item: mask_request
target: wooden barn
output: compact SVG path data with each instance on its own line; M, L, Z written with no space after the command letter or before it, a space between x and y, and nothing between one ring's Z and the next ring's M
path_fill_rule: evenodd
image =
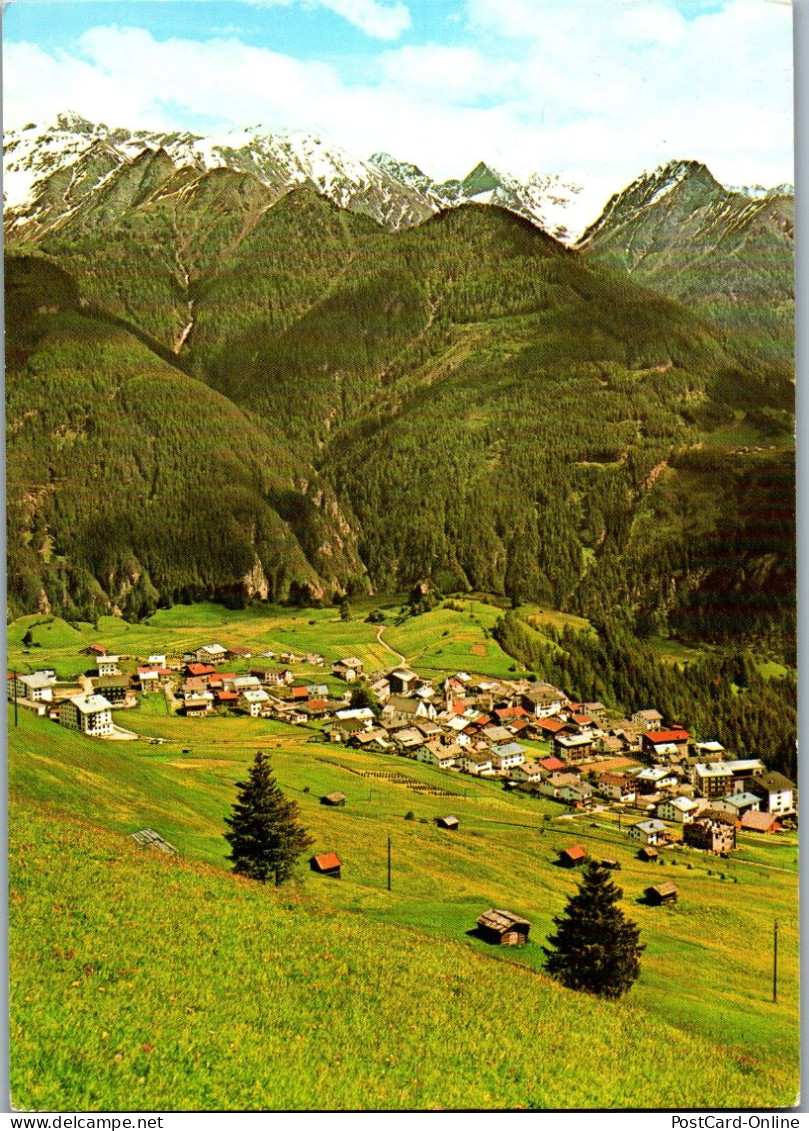
M603 858L600 862L601 867L611 870L621 870L621 864L618 860L610 858Z
M142 846L156 849L168 855L178 855L178 850L155 831L151 829L144 829L129 835L132 839Z
M321 804L331 806L344 806L346 802L346 797L343 793L335 792L330 794L322 796L320 799Z
M447 816L435 818L436 825L440 828L452 830L457 830L459 827L459 821L457 817L453 816Z
M310 860L310 867L313 872L335 878L340 878L342 865L339 856L334 852L330 852L324 854L313 856Z
M579 845L575 845L571 847L563 850L559 854L559 863L567 868L581 864L587 860L587 852Z
M657 906L676 902L678 897L678 891L675 885L669 881L664 883L650 887L645 890L645 894L647 902Z
M658 853L657 849L650 846L642 846L638 853L638 857L645 862L650 862L658 859Z
M527 941L531 924L526 920L506 910L491 908L477 919L479 934L487 941L496 945L513 946L523 946Z

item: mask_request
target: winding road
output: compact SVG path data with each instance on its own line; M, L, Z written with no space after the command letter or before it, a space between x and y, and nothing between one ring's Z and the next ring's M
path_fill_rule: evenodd
M377 642L394 655L400 664L406 665L407 661L405 657L394 649L382 639L383 627L379 627L377 631Z

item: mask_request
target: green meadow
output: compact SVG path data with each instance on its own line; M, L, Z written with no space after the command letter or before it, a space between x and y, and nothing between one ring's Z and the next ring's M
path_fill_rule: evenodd
M726 861L680 847L652 866L638 861L636 847L606 814L572 814L555 802L505 792L502 785L325 743L318 731L236 716L187 721L167 714L163 695L151 695L117 719L144 737L132 742L93 741L21 709L16 728L9 711L12 1093L17 1107L40 1110L565 1108L790 1106L796 1102L799 1076L797 836L740 834L740 851ZM207 606L172 609L141 625L33 626L32 641L54 632L53 645L26 646L38 663L63 671L86 641L97 640L130 656L215 641L253 646L269 640L327 656L377 647L376 628L358 619L340 623L334 610L236 612ZM619 861L625 908L642 928L642 976L624 1000L606 1004L562 989L543 974L542 944L576 884L576 873L557 866L558 851L573 844ZM229 875L223 821L257 748L270 752L279 784L297 802L317 852L336 850L344 864L339 882L313 875L302 860L294 882L275 890ZM426 674L445 638L468 671L493 674L497 653L468 652L474 644L492 647L484 612L470 601L444 639L453 611L441 609L383 631L384 640ZM470 936L477 916L491 906L510 908L532 922L530 943L520 950L499 951ZM179 849L177 859L139 848L127 835L149 826ZM662 909L640 903L645 888L665 879L678 885L679 901ZM23 658L22 639L35 617L10 626L11 662ZM779 1001L772 1003L772 929L779 921ZM323 807L319 797L336 789L347 795L345 808ZM433 819L451 813L460 819L458 832L439 830ZM387 840L391 841L391 891L387 890Z

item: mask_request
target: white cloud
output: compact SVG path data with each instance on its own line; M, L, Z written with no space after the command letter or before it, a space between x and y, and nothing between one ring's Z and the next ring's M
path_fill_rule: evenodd
M384 5L372 0L319 0L325 7L346 19L368 35L383 39L395 39L412 25L408 8L400 1L390 5Z
M399 0L391 4L380 3L379 0L305 0L306 7L323 7L342 17L369 36L384 39L395 39L411 26L410 10ZM249 4L258 7L290 6L296 0L245 0Z
M791 178L792 125L790 8L757 0L726 0L722 9L687 18L668 0L639 3L572 0L468 0L467 27L453 24L453 44L425 43L389 48L363 63L362 81L343 77L334 66L247 45L232 35L201 41L178 37L161 41L139 28L95 27L75 47L50 53L33 44L6 42L4 116L8 126L52 117L68 108L115 126L212 130L261 123L267 128L313 128L364 157L383 148L439 179L463 175L482 158L522 176L534 171L557 172L597 185L604 198L646 169L673 158L702 159L722 182L775 184ZM373 23L379 12L398 10L369 0L316 0L339 7L346 18L371 20L365 29L379 37L386 25Z

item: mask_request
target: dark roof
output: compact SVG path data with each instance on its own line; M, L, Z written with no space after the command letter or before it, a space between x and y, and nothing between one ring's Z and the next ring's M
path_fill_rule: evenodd
M699 814L693 823L697 825L708 822L715 822L735 826L736 818L735 816L727 812L714 809L706 809Z
M528 929L531 925L529 921L510 912L502 909L492 908L477 918L478 925L503 933L515 926L522 926Z
M754 783L764 787L770 791L775 792L781 792L795 789L795 784L789 779L782 774L776 771L772 771L765 774L756 775L753 779Z
M122 676L113 676L93 677L92 681L94 689L99 690L119 688L129 688L130 681L128 676L120 675Z
M672 882L665 882L647 889L649 891L655 892L658 896L676 895L678 890Z

